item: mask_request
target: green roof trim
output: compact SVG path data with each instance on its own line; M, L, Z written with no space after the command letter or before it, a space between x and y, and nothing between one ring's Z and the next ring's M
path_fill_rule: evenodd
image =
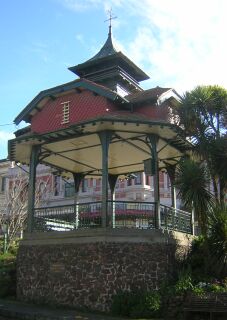
M166 139L166 140L174 142L178 147L183 145L188 146L189 150L192 145L189 141L185 140L184 133L183 129L173 124L159 121L152 121L136 118L132 119L124 117L116 117L110 116L106 117L100 116L102 117L98 117L88 120L90 121L83 121L79 123L69 126L69 127L57 130L46 133L38 134L37 133L28 135L20 136L16 138L12 139L8 141L9 146L12 146L15 142L19 143L25 141L33 140L36 141L40 141L40 144L48 143L50 138L54 140L63 139L70 136L77 136L77 137L89 134L94 134L92 133L84 133L84 127L87 125L100 122L109 122L143 124L153 126L159 126L168 127L173 130L180 135L177 140L175 139ZM65 133L64 137L62 134Z

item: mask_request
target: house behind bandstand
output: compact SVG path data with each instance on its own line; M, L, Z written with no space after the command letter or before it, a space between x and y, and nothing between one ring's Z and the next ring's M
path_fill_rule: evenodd
M27 105L15 119L16 124L25 121L29 123L29 127L16 131L16 138L9 141L9 154L10 160L29 166L29 190L27 232L20 246L18 256L18 277L17 290L18 300L83 307L104 311L109 310L113 295L120 291L157 289L171 272L176 251L176 243L183 248L193 231L193 220L190 213L177 209L176 196L173 184L175 167L182 157L190 152L190 144L185 140L183 130L178 125L178 120L174 111L180 98L174 89L157 87L145 90L140 87L140 82L150 77L122 53L117 51L113 44L110 26L108 37L104 45L96 55L84 63L68 68L80 78L75 80L41 92ZM71 203L45 205L35 206L35 191L39 163L49 166L54 174L54 186L57 193L60 176L69 184L73 181L74 190ZM135 191L139 176L152 186L142 200L138 192L134 192L130 199L123 197L116 197L116 186L120 187L125 180L125 189L133 186ZM171 204L166 205L160 196L160 177L164 176L163 171L167 172L171 183ZM79 190L87 187L85 181L92 181L94 188L99 187L100 194L87 200Z

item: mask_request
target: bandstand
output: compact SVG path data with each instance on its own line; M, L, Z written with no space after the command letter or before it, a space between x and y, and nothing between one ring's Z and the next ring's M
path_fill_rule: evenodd
M159 186L159 170L166 170L173 181L173 170L181 158L190 151L190 145L185 139L183 130L178 125L174 110L179 102L179 96L173 89L157 87L143 91L139 83L149 78L144 72L122 53L117 51L113 45L110 25L108 37L103 47L94 57L83 63L68 69L80 77L75 80L41 92L27 105L15 119L16 125L22 121L29 122L29 126L16 132L16 138L9 141L9 154L10 160L30 165L28 213L28 226L25 238L21 243L18 256L18 298L27 301L84 307L104 311L110 308L112 295L121 290L144 289L156 289L171 270L171 262L174 258L177 238L182 240L184 236L192 234L193 227L190 213L177 209L174 193L172 186L172 208L160 203ZM51 207L35 207L36 166L40 163L50 166L55 174L74 179L75 191L75 202L70 205ZM116 201L114 192L117 179L130 178L136 173L144 171L153 177L154 195L153 202ZM96 178L101 177L102 183L102 196L99 202L80 203L79 188L82 180L87 176Z

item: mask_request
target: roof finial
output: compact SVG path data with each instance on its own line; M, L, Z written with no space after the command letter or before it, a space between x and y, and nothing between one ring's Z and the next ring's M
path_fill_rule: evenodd
M109 15L109 19L108 19L103 22L109 21L109 34L107 35L111 36L112 22L112 20L117 18L117 16L112 16L112 7L111 9L107 11Z

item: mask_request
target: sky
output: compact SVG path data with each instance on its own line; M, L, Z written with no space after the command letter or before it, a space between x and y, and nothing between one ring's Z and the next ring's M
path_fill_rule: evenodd
M118 17L112 21L114 45L149 75L150 79L140 85L145 89L157 86L164 87L172 87L181 94L192 89L198 85L219 85L227 89L227 43L226 39L227 25L226 13L227 9L227 0L221 0L85 0L1 0L0 15L0 150L0 159L7 158L7 141L14 137L13 132L25 125L24 122L17 126L13 123L14 119L31 100L41 91L76 79L75 75L66 68L83 62L90 58L97 53L107 39L108 29L108 10L112 9L112 15Z

